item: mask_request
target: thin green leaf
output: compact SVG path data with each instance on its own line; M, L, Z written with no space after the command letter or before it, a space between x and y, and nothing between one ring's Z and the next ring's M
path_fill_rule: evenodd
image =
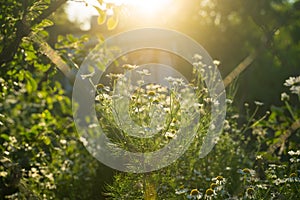
M98 21L99 26L100 25L105 23L106 19L106 12L98 7L96 6L93 7L97 10L98 14L99 12Z
M117 18L119 17L115 17L114 16L110 17L107 21L107 26L108 30L112 30L116 28L118 24L119 19Z

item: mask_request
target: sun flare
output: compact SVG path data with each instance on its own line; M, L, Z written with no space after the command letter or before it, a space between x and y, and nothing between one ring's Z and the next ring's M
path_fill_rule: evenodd
M103 5L100 5L98 0L84 0L87 6L83 6L83 4L76 1L68 1L67 12L69 20L75 22L80 23L80 27L84 30L90 30L90 18L94 15L98 15L97 10L92 6L96 6L106 10L107 14L110 15L114 12L110 9L107 9L106 5L109 4L113 4L120 8L124 8L126 14L127 16L126 20L132 20L132 18L134 22L151 23L161 23L165 21L170 16L176 12L176 8L178 8L178 1L170 0L103 0ZM128 17L129 16L133 17L130 19ZM127 14L130 13L130 15Z

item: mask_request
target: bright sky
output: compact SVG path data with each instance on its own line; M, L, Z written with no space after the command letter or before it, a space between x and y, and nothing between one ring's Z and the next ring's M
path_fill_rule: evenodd
M86 7L85 3L73 1L68 1L68 3L66 11L70 20L71 21L75 22L79 22L81 25L82 23L81 27L82 29L87 30L90 28L90 20L91 16L95 15L99 15L98 14L96 10L92 5L99 5L97 0L86 0L86 1L88 4Z
M159 12L161 12L173 2L175 1L173 0L104 0L104 2L110 3L114 3L118 5L125 5L130 8L132 8L132 12L133 11L137 12L134 14L140 15L144 17L149 17L154 16ZM66 11L68 15L70 20L78 22L82 24L81 28L86 30L90 28L90 17L93 15L98 15L97 11L96 10L92 5L96 5L100 6L97 0L85 0L86 3L87 1L87 6L85 3L78 1L69 1L68 4L67 9Z

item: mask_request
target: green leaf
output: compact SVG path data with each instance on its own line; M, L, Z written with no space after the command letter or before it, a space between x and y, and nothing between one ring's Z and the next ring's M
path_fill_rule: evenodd
M78 40L71 34L67 34L66 37L70 42L75 42Z
M46 146L47 144L47 146L51 144L51 139L49 137L45 136L43 138L43 142L44 142Z
M41 38L46 39L48 38L49 34L47 31L43 30L42 30L38 32L38 34Z
M34 80L29 72L26 72L25 75L27 81L26 86L27 92L29 93L33 93L31 92L36 91L37 87L37 84L35 80Z
M38 24L32 27L32 29L34 33L38 33L40 31L45 29L43 28L49 27L54 25L54 24L51 20L47 19L42 20L39 24Z
M7 141L10 141L9 136L6 134L1 134L0 137Z
M110 17L107 21L107 26L108 30L112 30L116 28L118 24L118 17L115 17L114 16Z
M37 59L37 57L35 53L36 52L30 51L26 51L26 56L25 60L28 61L32 61Z
M106 20L106 12L98 7L96 6L93 7L96 9L99 14L98 19L97 20L99 25L104 24Z
M57 40L57 42L61 43L62 41L63 43L64 37L65 36L60 35L58 35Z
M22 70L20 70L17 76L18 76L19 81L23 81L24 79L24 71Z
M101 25L105 23L106 19L106 15L103 16L99 15L97 21L99 25Z
M44 19L41 23L42 26L45 27L53 26L54 24L51 20L47 19Z

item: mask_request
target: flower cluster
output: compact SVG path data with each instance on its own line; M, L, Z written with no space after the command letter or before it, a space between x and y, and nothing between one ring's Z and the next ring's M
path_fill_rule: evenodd
M296 77L288 77L290 78L286 80L284 84L285 86L290 87L290 91L295 94L300 95L300 76Z
M123 136L117 136L124 139L118 141L123 145L129 147L129 142L138 148L133 151L145 150L145 146L150 147L152 151L160 148L172 140L177 138L179 131L182 126L187 127L191 119L195 114L192 115L188 113L206 114L205 105L219 105L218 101L211 98L207 98L207 92L200 92L199 87L192 83L188 83L185 79L170 76L165 78L164 85L155 83L149 83L148 79L154 76L148 69L140 68L135 65L126 64L121 67L125 74L117 74L111 73L106 75L110 81L110 86L100 83L94 87L97 89L96 104L96 110L99 117L100 125L108 135L117 135L116 132ZM127 135L138 135L144 138L148 138L154 135L152 141L148 140L147 145L141 140L137 141ZM204 83L200 90L205 91Z

